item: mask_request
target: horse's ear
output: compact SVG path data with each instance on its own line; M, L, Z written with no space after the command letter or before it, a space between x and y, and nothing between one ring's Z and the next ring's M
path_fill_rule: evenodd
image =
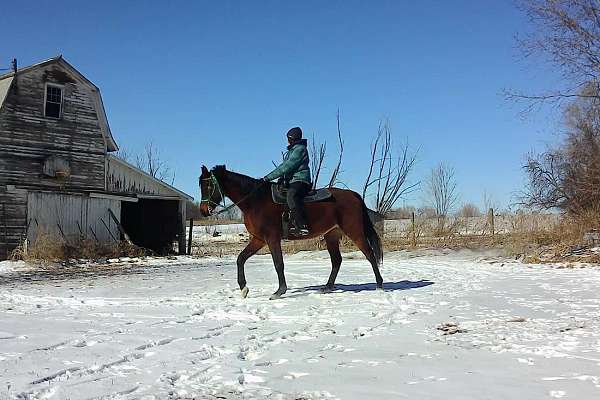
M201 170L203 175L206 174L210 173L209 172L206 166L204 165L202 165Z

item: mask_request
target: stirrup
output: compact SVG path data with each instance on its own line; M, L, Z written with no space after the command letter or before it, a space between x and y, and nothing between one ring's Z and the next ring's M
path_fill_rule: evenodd
M289 232L294 235L297 236L301 237L303 236L307 236L311 233L310 232L307 227L302 227L298 228L298 227L293 226L289 228Z

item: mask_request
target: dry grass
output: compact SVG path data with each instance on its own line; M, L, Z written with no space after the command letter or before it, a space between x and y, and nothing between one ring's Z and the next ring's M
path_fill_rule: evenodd
M517 224L514 234L507 235L504 246L511 254L522 254L524 262L536 263L543 262L582 261L593 263L600 263L600 255L585 253L585 249L590 245L584 241L584 233L600 228L600 212L590 211L578 216L563 216L556 225L549 227L540 226L536 229L520 230Z
M584 234L593 229L600 229L600 212L591 212L576 218L572 217L520 212L501 216L495 230L501 230L492 236L486 217L480 220L471 220L464 218L448 219L441 230L436 219L417 218L415 227L416 247L413 243L411 225L398 230L392 230L383 235L378 228L385 251L409 250L415 248L450 248L454 249L467 248L471 249L494 248L502 250L505 255L522 259L527 262L585 261L591 263L600 263L600 255L587 251L583 258L575 250L587 247L583 239ZM196 242L194 247L197 254L208 255L237 255L247 245L243 241L239 243L208 243ZM325 250L326 246L323 238L295 241L282 241L283 253L292 254L301 251ZM341 243L341 249L346 252L358 250L348 238L344 237ZM258 254L268 254L269 250L265 247Z
M67 242L62 238L58 238L54 235L40 232L35 240L28 245L25 242L11 253L11 259L42 263L48 263L59 262L72 259L76 259L95 260L105 258L112 258L128 256L133 257L148 255L149 251L124 241L110 245L105 244L101 244L95 241L87 239L83 239Z

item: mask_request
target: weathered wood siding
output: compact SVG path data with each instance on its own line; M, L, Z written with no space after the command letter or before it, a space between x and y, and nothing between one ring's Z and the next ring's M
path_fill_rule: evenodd
M2 104L3 104L6 97L7 96L13 80L12 76L4 79L0 80L0 108Z
M0 259L7 258L12 250L22 242L26 234L27 194L26 190L0 185Z
M69 241L75 241L82 237L106 243L113 243L121 237L118 228L109 213L109 208L113 212L117 219L120 220L121 210L121 202L113 199L93 198L79 195L42 192L30 192L28 196L27 212L29 220L29 228L27 237L32 244L40 233L47 234L59 238L64 236Z
M59 64L52 64L26 71L17 75L0 111L0 184L10 184L28 188L59 188L63 190L105 190L105 164L106 144L99 125L98 112L92 96L93 89L90 85L76 80ZM44 118L45 82L64 85L63 94L64 95L62 119ZM70 164L71 174L66 180L43 176L44 160L53 155L66 160Z

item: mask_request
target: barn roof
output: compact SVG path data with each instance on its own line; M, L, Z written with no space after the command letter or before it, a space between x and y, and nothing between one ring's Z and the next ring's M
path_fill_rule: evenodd
M144 190L136 193L138 197L146 195L150 196L156 196L167 195L187 200L192 201L193 197L184 192L179 190L163 181L156 178L146 172L122 159L110 154L108 156L108 168L109 180L118 175L121 179L126 180L124 175L127 175L131 182L135 182L135 186L140 190L142 185ZM111 188L111 191L121 191L128 192L127 188L122 187L118 188ZM109 182L109 187L112 186L113 182ZM123 174L126 170L127 174ZM126 185L126 182L121 182Z
M88 79L62 57L61 55L49 59L17 70L17 75L34 69L39 68L56 63L62 66L70 72L84 84L89 86L92 90L94 103L98 112L98 118L100 123L100 127L104 137L108 151L114 151L118 150L118 146L115 141L112 135L100 93L99 88ZM14 79L15 72L10 72L0 76L0 109L1 109Z

